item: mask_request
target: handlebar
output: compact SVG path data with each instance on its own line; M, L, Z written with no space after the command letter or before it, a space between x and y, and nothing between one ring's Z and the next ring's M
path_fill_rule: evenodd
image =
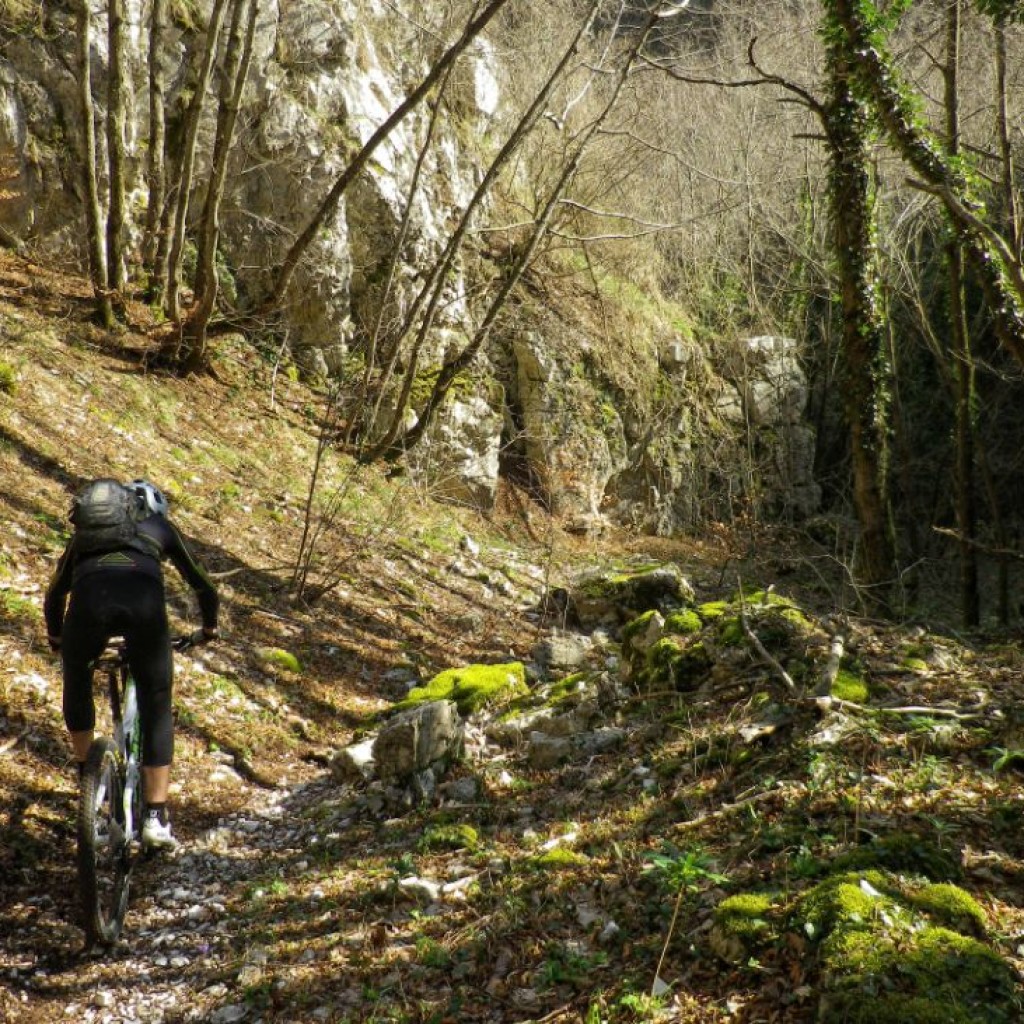
M101 655L93 663L94 668L98 669L109 668L118 668L126 663L126 642L121 638L115 638ZM173 637L170 642L173 650L182 653L193 647L202 645L210 641L202 629L198 629L189 634Z

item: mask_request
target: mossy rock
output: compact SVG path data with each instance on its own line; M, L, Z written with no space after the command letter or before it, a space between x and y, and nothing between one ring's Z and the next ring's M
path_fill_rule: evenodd
M693 601L692 587L675 564L667 563L642 567L626 571L592 573L578 580L571 589L571 604L581 624L585 627L611 622L625 623L646 611L655 610L669 612Z
M745 963L757 950L778 938L778 926L774 919L779 897L777 893L739 893L722 900L714 910L709 941L712 949L721 959L731 963Z
M723 614L718 620L716 624L718 638L720 642L728 646L736 646L745 642L745 633L739 615L727 615Z
M926 925L922 927L894 927L850 930L837 937L823 957L828 987L819 1006L818 1020L825 1024L1014 1024L1022 1019L1021 993L1012 967L981 941L946 928Z
M644 666L639 678L641 685L650 689L666 687L687 691L697 688L713 666L713 661L702 641L690 642L677 636L666 636L653 645L646 653Z
M280 648L263 647L256 650L256 656L260 663L267 667L279 669L297 674L302 672L302 667L298 658L290 652Z
M642 635L646 632L654 616L660 614L656 609L649 609L627 622L621 632L621 641L625 648L634 637Z
M912 896L913 905L943 923L959 931L974 932L982 935L986 929L986 917L983 908L970 894L958 886L948 883L934 883L926 886Z
M802 896L790 914L790 927L817 942L823 992L818 1019L826 1024L931 1024L966 1024L978 1021L1005 1024L1020 1020L1021 992L1013 968L982 940L948 925L964 926L975 933L983 929L985 916L970 894L949 885L913 886L896 874L879 870L832 875Z
M655 609L649 609L627 622L623 627L621 633L621 650L623 658L631 665L635 666L638 662L642 662L645 652L645 639L655 620L661 622L661 614Z
M436 700L446 700L454 702L463 716L469 715L487 706L529 695L524 666L520 661L494 665L484 665L478 664L445 670L432 678L425 686L413 688L405 699L396 706L401 710Z

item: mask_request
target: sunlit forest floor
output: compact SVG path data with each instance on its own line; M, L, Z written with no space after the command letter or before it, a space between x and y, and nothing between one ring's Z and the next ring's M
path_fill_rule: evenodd
M144 306L129 306L130 330L112 339L92 325L84 282L5 256L0 257L0 656L0 1019L24 1024L64 1021L724 1022L815 1022L827 982L813 935L788 930L755 954L722 957L714 913L725 897L770 888L788 900L810 887L836 858L898 838L911 852L895 868L910 875L938 862L983 910L976 932L1016 974L1024 964L1023 712L1019 629L964 636L950 628L948 566L935 565L924 598L944 615L894 625L864 620L844 609L843 565L807 535L735 523L671 542L611 534L592 541L567 534L525 495L506 488L489 516L439 503L412 482L328 459L317 505L331 501L334 525L318 538L305 596L293 592L321 408L317 395L238 337L219 337L215 376L178 380L151 371L146 360L163 331ZM627 693L605 723L622 731L622 744L550 769L532 768L523 750L486 748L455 771L480 783L475 798L407 808L379 807L329 770L335 750L366 735L412 679L467 663L526 659L553 624L535 613L547 589L569 585L579 571L640 560L679 563L704 602L730 598L742 584L776 588L825 631L844 635L844 654L868 688L866 700L828 706L792 692L776 665L747 650L696 696L671 689ZM88 477L151 477L171 494L173 515L215 576L224 598L223 641L177 661L173 820L183 851L139 865L122 943L103 954L83 954L75 900L74 833L76 786L61 723L59 665L46 649L41 597L65 538L69 495ZM179 629L194 624L187 592L169 570L169 599ZM269 649L294 655L299 671L282 668Z

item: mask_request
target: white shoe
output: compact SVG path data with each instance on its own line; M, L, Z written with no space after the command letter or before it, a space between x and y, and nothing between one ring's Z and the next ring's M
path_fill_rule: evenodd
M172 850L178 847L179 843L172 834L170 823L162 824L157 816L147 815L143 822L141 843L144 850Z

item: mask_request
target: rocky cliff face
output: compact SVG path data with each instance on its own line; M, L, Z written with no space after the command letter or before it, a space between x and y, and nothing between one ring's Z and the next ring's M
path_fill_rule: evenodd
M581 315L565 295L558 304L523 303L503 323L466 384L453 396L413 463L441 493L485 507L492 503L502 467L517 466L557 512L589 529L607 516L663 533L687 527L707 511L710 494L749 488L749 471L723 468L749 448L747 432L799 428L800 381L752 388L747 378L728 385L697 348L667 324L649 323L630 338L609 337L608 327ZM240 301L261 295L290 240L304 227L350 157L422 78L434 57L415 25L420 4L377 0L262 0L253 63L232 160L231 180L222 218L222 255ZM422 166L407 219L405 213L430 110L426 107L403 122L381 148L314 243L290 286L283 321L296 363L315 374L345 374L347 356L383 321L399 319L479 178L485 138L500 110L500 65L493 49L481 42L460 61L436 141ZM4 175L0 228L44 255L84 263L81 164L84 146L73 59L76 27L73 8L47 4L45 14L0 32L0 167ZM132 0L128 7L131 231L138 238L146 203L148 5ZM181 6L165 41L169 137L174 143L194 81L195 55L204 43L204 17ZM452 277L420 366L437 366L456 339L471 331L480 314L470 296L474 267L467 256ZM777 505L803 509L812 504L807 445L794 442L759 485L779 493ZM212 112L202 138L194 209L199 207L212 139ZM105 79L106 47L102 31L94 40L95 83ZM788 404L786 413L763 412L776 399ZM102 116L102 87L96 85L96 100Z

